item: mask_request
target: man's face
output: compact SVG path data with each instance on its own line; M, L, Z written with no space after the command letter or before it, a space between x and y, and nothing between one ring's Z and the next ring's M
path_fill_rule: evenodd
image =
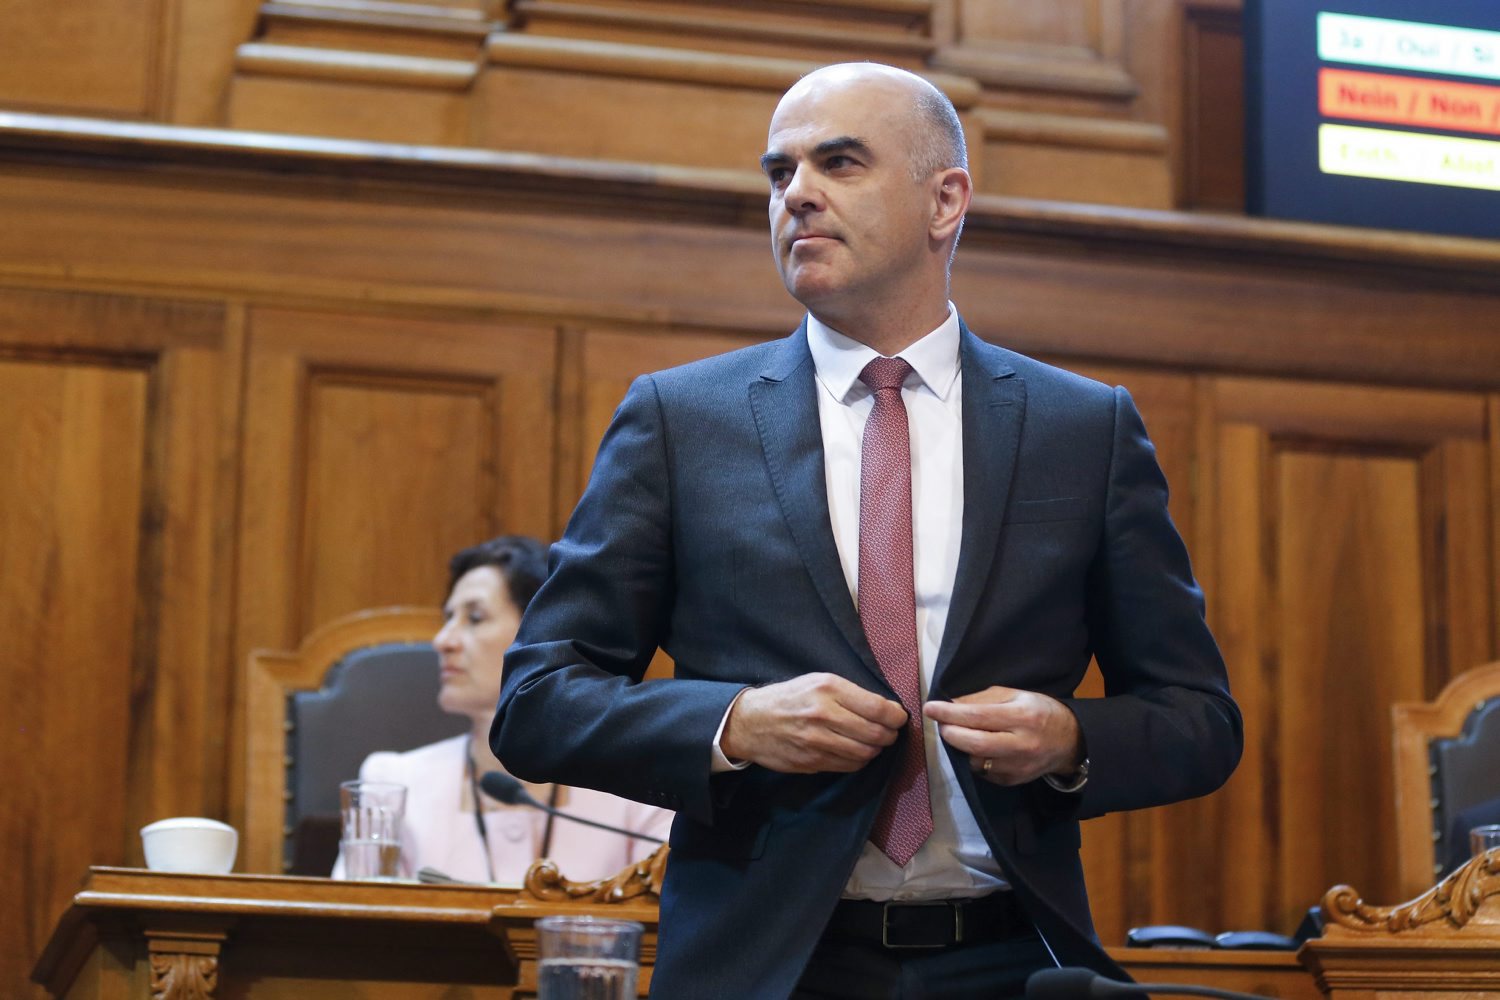
M784 97L772 120L762 167L770 183L769 217L775 258L784 283L791 295L822 319L835 324L899 297L920 283L932 265L931 223L935 206L933 179L913 180L911 169L914 128L911 93L898 83L879 79L816 75L801 82ZM841 329L847 335L858 337L858 330Z

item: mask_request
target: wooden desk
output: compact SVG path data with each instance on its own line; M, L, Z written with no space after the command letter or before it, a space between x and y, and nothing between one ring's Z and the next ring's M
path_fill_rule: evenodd
M1355 889L1343 885L1330 890L1321 903L1329 922L1323 937L1304 946L1304 960L1330 1000L1459 1000L1500 995L1500 848L1473 859L1419 897L1394 907L1368 904Z
M325 879L250 875L211 876L158 873L134 869L92 868L34 968L33 978L61 1000L299 1000L522 1000L535 995L537 972L535 918L557 913L592 914L638 920L647 926L642 946L640 993L644 997L655 958L657 911L654 895L605 904L587 896L565 899L538 880L531 891L463 886L338 882ZM1111 948L1109 953L1139 980L1204 985L1293 1000L1319 1000L1317 985L1293 953Z
M1321 1000L1322 995L1313 977L1299 959L1299 952L1283 951L1229 951L1194 949L1158 949L1111 947L1106 951L1138 981L1196 985L1256 994L1288 1000Z
M71 1000L287 1000L313 996L335 1000L514 1000L534 994L536 955L532 920L553 913L594 913L647 922L642 951L642 986L647 985L655 949L655 903L540 902L519 890L466 886L340 882L325 879L250 875L209 876L93 867L56 928L31 975L54 996Z

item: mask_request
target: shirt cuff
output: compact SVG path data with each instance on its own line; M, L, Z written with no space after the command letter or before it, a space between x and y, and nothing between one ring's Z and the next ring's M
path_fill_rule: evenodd
M749 687L741 690L727 708L715 734L712 746L711 774L723 773L742 770L750 766L750 761L733 762L723 752L720 747L720 742L730 714L740 698Z

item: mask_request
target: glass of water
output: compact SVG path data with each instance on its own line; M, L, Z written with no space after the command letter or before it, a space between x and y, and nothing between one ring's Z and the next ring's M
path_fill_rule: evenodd
M637 995L639 949L643 925L633 921L583 916L549 916L538 920L540 962L537 1000L633 1000Z
M1471 828L1470 835L1471 857L1477 857L1486 853L1490 850L1500 846L1500 825L1482 825Z
M402 828L407 788L400 783L357 781L341 782L342 834L340 848L347 878L387 880L398 878Z

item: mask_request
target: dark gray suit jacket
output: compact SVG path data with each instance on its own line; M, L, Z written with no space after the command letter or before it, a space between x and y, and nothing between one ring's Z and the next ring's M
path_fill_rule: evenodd
M711 776L710 743L740 688L825 670L892 698L864 637L831 534L812 360L803 328L792 336L636 380L602 442L590 483L551 559L553 572L530 606L509 655L491 744L517 777L592 787L676 810L653 994L662 997L780 997L791 992L861 850L895 759L894 747L854 774L785 775L758 768ZM1205 795L1229 777L1242 749L1241 723L1180 537L1168 517L1166 485L1129 394L987 344L965 330L961 334L964 517L957 578L929 697L946 699L998 684L1048 693L1068 703L1081 723L1093 769L1083 792L1065 796L1039 781L1013 789L975 780L961 754L953 767L995 857L1059 961L1118 973L1094 938L1078 853L1078 819ZM1108 692L1101 700L1071 697L1093 656L1099 659ZM639 683L658 644L675 658L675 679Z

